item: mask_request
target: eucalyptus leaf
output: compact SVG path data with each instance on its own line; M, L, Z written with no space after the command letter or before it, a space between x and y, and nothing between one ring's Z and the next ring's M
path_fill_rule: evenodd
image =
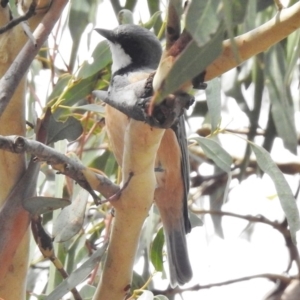
M190 42L190 43L177 59L174 64L170 71L166 77L163 81L158 91L158 99L155 100L158 102L163 99L169 94L179 89L182 85L191 80L202 72L209 65L218 57L222 50L222 44L224 31L224 27L220 26L216 34L212 37L210 41L203 46L199 48L195 41Z
M56 98L58 98L63 92L68 85L69 81L72 79L72 75L65 73L59 77L57 82L52 92L49 96L48 98L48 102L55 99Z
M275 163L271 158L269 153L261 147L251 142L251 147L256 156L257 162L262 171L269 175L273 181L283 210L286 216L290 230L291 236L295 245L296 243L296 232L300 229L300 225L299 212L296 201L294 197L291 189L284 176Z
M80 294L84 300L92 300L96 290L96 287L91 285L90 285L86 284L88 285L83 286L80 291Z
M77 55L78 50L82 34L89 23L89 19L91 7L89 1L87 0L82 0L80 1L71 1L70 15L69 20L69 28L70 32L73 42L73 44L71 48L71 53L70 62L69 66L72 71L73 69Z
M272 5L274 6L274 0L256 0L257 4L257 12L261 11Z
M48 144L56 142L60 140L67 139L68 141L72 141L77 139L82 133L83 129L81 124L77 119L73 117L69 117L65 122L56 121L52 114L49 120L48 129L47 127L48 137Z
M190 221L192 228L198 227L199 226L203 226L203 222L199 216L194 213L190 211L189 214Z
M208 86L206 90L207 99L207 103L211 122L212 133L213 132L218 128L221 120L221 84L219 78L215 78L209 82Z
M198 46L202 46L206 43L211 39L211 35L215 33L218 28L220 23L220 19L217 14L217 10L222 0L199 0L197 1L191 1L187 14L186 19L186 28L198 45Z
M73 187L73 191L72 204L62 210L53 225L53 232L52 234L55 239L55 242L64 242L69 240L81 230L83 225L85 215L86 205L88 199L89 193L78 185L74 184Z
M77 269L67 278L52 291L45 299L46 300L55 300L60 299L73 288L75 287L84 280L85 280L102 258L106 250L108 244L106 243L100 248L94 252L90 258L89 258Z
M282 48L280 45L276 45L270 51L267 56L266 66L267 79L268 77L267 85L270 97L271 103L271 110L276 129L279 136L283 140L285 147L291 151L292 153L297 154L297 134L295 126L294 113L294 109L293 105L292 100L286 86L284 84L284 75L286 70L286 66L283 61L285 56Z
M98 80L98 76L99 75L95 74L88 77L82 79L72 80L69 81L67 87L66 85L62 93L59 97L59 104L62 104L64 106L71 106L75 104L79 101L86 98L97 86ZM61 117L61 116L66 113L70 113L68 109L64 107L57 107L53 113L56 117L57 118Z
M224 8L221 12L224 12L224 18L228 20L226 22L229 26L227 29L231 28L232 30L236 24L239 24L243 22L246 16L246 13L248 8L248 4L249 0L222 0ZM253 1L251 2L256 2L254 1Z
M220 145L220 144L209 138L206 138L198 136L199 137L192 137L191 139L196 141L201 147L208 158L212 159L217 166L223 170L228 173L231 171L231 166L233 162L232 158Z
M165 239L164 236L163 228L161 228L157 233L153 241L150 252L150 258L153 265L156 271L162 272L163 270L163 248Z
M96 47L93 52L91 58L92 62L90 64L88 61L84 61L79 70L77 77L83 79L83 78L87 78L99 72L107 66L111 61L111 53L109 49L108 43L105 41L101 41Z
M150 20L143 24L141 25L144 27L150 30L150 29L154 27L158 19L162 13L159 11L155 12L151 17Z
M68 206L72 202L68 199L64 198L46 197L38 196L37 197L33 197L25 199L24 199L23 203L23 207L33 215L39 215L51 212L54 210Z

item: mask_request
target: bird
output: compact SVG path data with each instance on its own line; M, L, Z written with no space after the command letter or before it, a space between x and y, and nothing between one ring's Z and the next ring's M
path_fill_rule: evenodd
M178 123L171 128L166 129L157 152L155 166L157 185L154 195L154 201L158 208L163 226L167 250L171 287L182 285L190 281L193 275L188 253L186 236L191 230L188 212L187 200L189 189L189 166L187 142L183 115L181 116ZM135 95L130 101L134 101L143 94L145 83L150 74L157 69L162 53L161 43L152 32L138 25L128 24L123 24L112 30L95 28L98 33L107 39L112 56L112 62L111 71L112 75L108 92L112 94L114 90L134 89L130 95ZM112 150L119 165L122 166L122 160L124 144L125 129L129 121L128 116L109 105L106 105L105 122ZM128 93L119 93L120 97L125 94L124 101L128 101Z

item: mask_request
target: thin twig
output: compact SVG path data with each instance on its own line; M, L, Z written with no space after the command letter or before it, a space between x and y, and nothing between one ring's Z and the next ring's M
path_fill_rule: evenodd
M188 291L198 291L202 289L206 289L210 288L215 287L232 284L240 282L254 279L263 278L268 279L274 282L279 281L284 283L287 285L295 278L293 277L289 277L282 275L278 274L264 273L263 274L241 277L239 278L221 282L204 285L202 285L198 284L188 288L183 288L183 289L178 287L174 289L170 288L164 291L160 290L152 290L155 296L156 295L160 294L168 296L169 295L179 294Z
M47 39L50 33L56 22L59 18L64 8L68 2L68 0L57 0L52 2L49 10L44 17L34 32L33 35L36 41L36 45L33 45L31 41L27 41L27 42L19 53L16 58L0 81L0 117L1 117L17 87L23 77L26 73L31 63L35 57L41 47Z
M0 34L2 34L7 31L11 29L21 23L29 19L36 14L35 13L35 12L37 4L37 0L33 0L30 6L29 7L27 12L23 15L13 19L4 26L0 28Z

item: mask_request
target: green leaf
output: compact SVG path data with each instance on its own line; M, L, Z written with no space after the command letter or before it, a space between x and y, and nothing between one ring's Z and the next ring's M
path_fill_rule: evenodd
M82 133L83 129L81 124L76 118L72 117L70 117L65 121L64 122L56 121L53 115L51 115L48 126L47 131L48 135L48 139L47 140L48 144L56 142L60 140L62 140L66 139L69 141L73 141L77 139Z
M72 204L62 210L53 225L53 232L52 234L55 239L55 242L64 242L69 240L77 234L82 228L84 220L87 200L88 200L89 193L78 185L73 184L73 189Z
M245 18L248 6L248 0L222 0L224 8L223 10L224 12L224 18L228 20L226 22L229 26L227 29L231 28L232 30L234 26L243 22Z
M59 77L57 82L52 92L49 96L48 98L48 102L57 98L62 94L69 82L72 78L72 75L65 73Z
M209 112L211 122L212 132L214 132L218 127L220 123L221 119L221 84L219 78L215 78L209 82L207 89L206 88L207 101Z
M91 272L99 262L102 258L105 252L107 247L107 243L100 248L94 252L90 258L86 261L67 278L52 291L45 299L46 300L55 300L59 299L84 280Z
M198 227L199 226L203 226L203 222L199 216L194 213L190 211L189 214L189 216L192 228Z
M73 42L73 44L71 48L71 53L70 62L69 66L71 70L73 70L81 38L82 35L86 27L89 23L89 19L91 7L89 1L87 0L84 0L80 1L71 1L71 6L69 20L69 28L70 32Z
M260 1L262 0L257 0L257 12L261 11L265 9L269 6L273 5L274 7L274 0L268 0Z
M80 294L84 300L92 300L94 295L96 291L96 287L91 285L86 284L88 285L84 285L80 290Z
M158 11L154 13L151 17L146 23L142 24L143 28L144 26L145 28L150 30L151 29L154 27L158 19L161 14L161 13L162 12Z
M163 99L169 94L177 90L185 83L191 80L198 75L219 56L222 50L222 44L224 31L224 27L220 26L217 32L211 39L211 40L202 47L198 47L195 41L190 42L186 49L183 51L174 64L172 68L166 77L163 81L158 91L158 99L155 100L158 102Z
M293 71L297 68L297 61L299 57L300 47L300 33L298 30L288 36L287 39L288 43L287 44L287 70L285 75L284 82L286 86L290 86L293 79L293 75L294 75Z
M98 80L98 76L99 75L95 74L91 76L89 76L89 77L77 80L69 80L68 84L60 95L58 99L58 103L53 104L56 105L71 106L75 104L79 101L86 98L91 92L92 91L96 88ZM67 108L63 107L58 107L53 113L57 119L58 118L60 117L64 114L69 111Z
M150 258L153 265L156 271L162 272L163 270L163 252L164 240L164 235L163 228L161 228L157 233L152 244L150 254Z
M111 61L111 53L109 49L109 46L106 41L101 41L96 47L93 52L91 57L92 61L90 64L88 61L84 61L79 70L77 77L79 79L87 78L99 72L107 66Z
M250 143L252 149L256 156L258 164L262 171L269 175L273 181L283 210L286 216L290 230L292 239L296 245L296 233L300 228L299 212L296 201L294 197L291 189L285 178L282 173L274 162L271 158L269 153L264 149L256 144Z
M57 209L65 207L71 204L71 200L63 198L47 197L43 197L39 196L38 197L34 197L28 198L23 201L23 205L25 209L31 213L33 215L38 215L47 213Z
M211 34L214 34L217 30L219 26L220 20L217 14L217 9L220 4L221 0L207 0L205 1L201 0L196 1L192 1L189 7L188 12L186 18L186 28L198 45L201 46L206 43L211 39Z
M272 105L271 110L276 130L278 134L282 139L286 148L292 152L292 153L297 154L297 134L295 126L294 115L294 109L291 97L284 83L284 75L286 70L285 61L285 55L281 46L282 45L275 45L272 49L267 56L266 66L267 78L268 78L267 85Z
M208 158L212 159L217 166L223 170L228 173L231 171L231 167L232 163L233 163L232 158L220 145L220 144L209 138L199 137L192 137L192 140L195 140L201 147Z

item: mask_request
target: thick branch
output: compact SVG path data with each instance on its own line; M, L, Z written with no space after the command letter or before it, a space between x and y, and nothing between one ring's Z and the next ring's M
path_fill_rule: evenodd
M27 138L12 136L5 136L7 137L0 136L0 149L1 149L15 153L28 153L34 156L41 161L45 161L54 168L54 169L76 181L79 185L90 192L96 202L98 198L93 190L96 190L106 197L111 197L120 190L118 186L114 184L105 176L95 173L87 168L79 162L63 154L58 152L54 149L36 141L25 139Z
M0 34L1 34L11 29L22 22L27 20L32 17L35 13L36 5L37 5L36 0L34 0L30 6L27 12L23 15L17 18L15 18L13 19L4 26L0 28Z
M160 129L152 128L147 124L131 119L125 134L125 147L123 157L122 176L124 181L127 182L130 174L134 174L127 187L122 193L118 201L114 202L115 210L115 217L106 261L100 285L98 287L93 299L98 300L114 299L117 300L125 299L130 291L133 265L142 226L148 214L149 209L153 201L156 182L154 171L155 158L164 130Z
M35 184L39 170L39 165L31 161L26 171L23 175L6 200L0 211L0 230L1 234L0 245L0 262L1 266L0 271L0 282L2 281L8 270L11 265L12 260L21 241L27 230L30 220L29 213L25 211L22 205L22 199L33 197L36 188Z
M300 1L288 8L283 9L276 14L271 20L249 32L239 36L234 39L235 47L232 46L231 40L225 40L223 43L223 50L220 56L205 70L205 74L201 74L199 79L196 81L208 81L219 76L242 63L253 56L265 51L270 47L288 36L300 27ZM166 77L176 60L176 58L187 46L191 39L188 33L184 31L179 38L173 45L161 60L159 67L153 80L154 89L155 91L159 90L162 83ZM185 90L193 85L192 82L187 82L182 85ZM238 50L236 56L235 48Z
M206 81L210 80L237 66L246 60L255 55L266 50L273 45L277 43L295 31L300 27L300 1L288 8L283 9L276 14L273 18L264 24L253 30L235 38L235 42L237 46L239 58L237 62L230 40L223 41L223 53L206 69L205 80Z
M36 41L36 46L30 41L28 41L18 55L13 63L7 71L0 81L0 117L1 117L13 94L16 88L20 82L22 78L27 71L31 63L35 57L39 50L46 40L68 1L69 0L61 0L57 1L53 1L53 2L48 12L45 16L42 21L34 32L33 35Z

